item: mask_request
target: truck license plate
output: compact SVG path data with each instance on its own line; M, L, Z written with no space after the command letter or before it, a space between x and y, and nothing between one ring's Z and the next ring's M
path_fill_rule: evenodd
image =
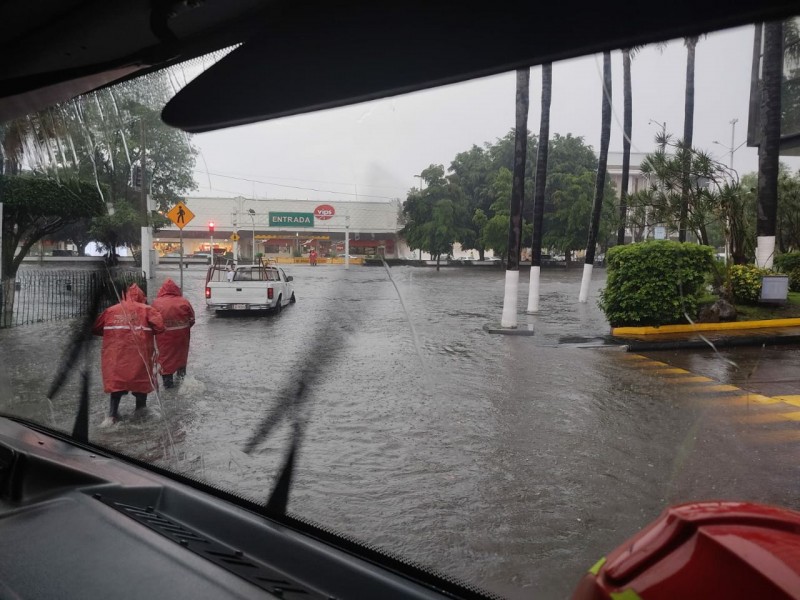
M247 305L245 304L234 304L233 307L234 310L245 310L247 309Z

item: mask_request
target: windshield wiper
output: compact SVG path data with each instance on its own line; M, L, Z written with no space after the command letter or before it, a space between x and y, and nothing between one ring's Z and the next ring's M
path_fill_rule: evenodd
M101 308L105 289L102 278L103 271L99 269L95 272L101 275L101 282L93 291L88 310L73 332L71 339L66 349L59 369L47 394L47 398L52 400L60 390L66 382L73 368L83 355L84 365L81 374L81 385L79 402L71 437L77 441L85 443L89 441L89 421L90 369L89 362L90 358L89 347L93 336L92 328Z

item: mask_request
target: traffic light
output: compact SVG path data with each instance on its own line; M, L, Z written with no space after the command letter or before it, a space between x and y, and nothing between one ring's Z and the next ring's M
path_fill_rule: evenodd
M143 181L142 172L142 168L138 165L134 165L132 170L131 177L131 186L136 189L141 189Z
M214 233L215 225L213 221L210 221L208 224L208 229L210 234L212 234Z

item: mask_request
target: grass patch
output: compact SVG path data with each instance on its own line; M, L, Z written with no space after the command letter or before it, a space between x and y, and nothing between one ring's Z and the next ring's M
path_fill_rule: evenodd
M795 318L800 318L800 292L789 292L787 304L774 306L766 305L736 305L737 313L737 321L768 320L772 319Z

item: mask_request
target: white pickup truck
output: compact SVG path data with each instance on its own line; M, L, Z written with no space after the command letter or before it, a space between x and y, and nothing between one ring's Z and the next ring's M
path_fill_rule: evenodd
M227 266L216 264L209 268L206 279L205 296L207 308L219 311L261 311L272 310L279 312L287 305L296 301L292 283L293 277L286 275L283 269L271 264L260 264L234 267L232 273Z

